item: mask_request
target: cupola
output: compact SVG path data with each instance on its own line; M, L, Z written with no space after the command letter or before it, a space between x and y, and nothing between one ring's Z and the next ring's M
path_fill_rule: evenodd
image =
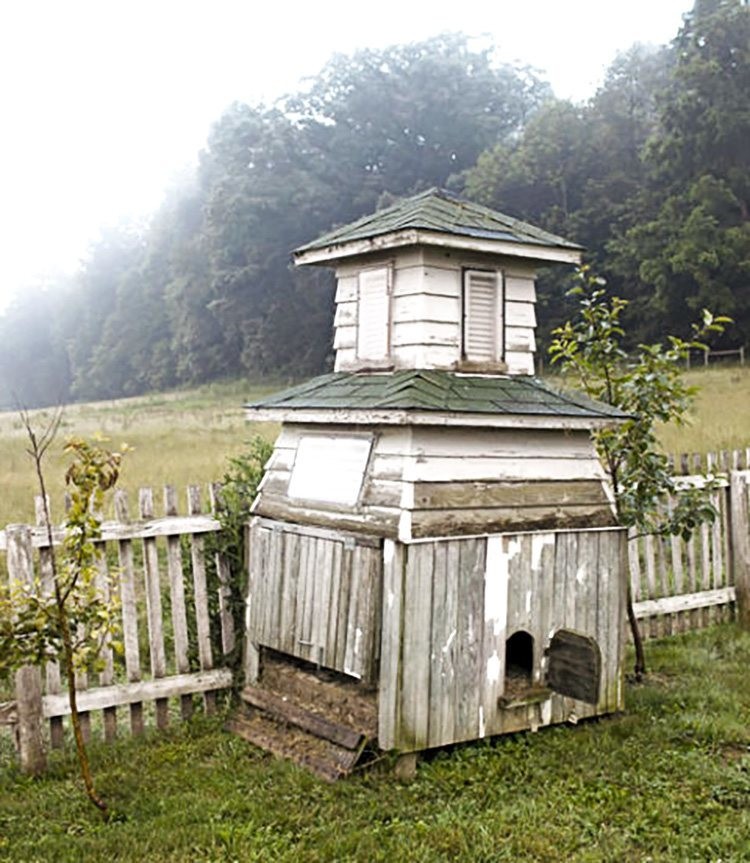
M319 264L336 267L335 371L434 369L485 373L534 374L536 278L537 267L553 263L580 263L582 247L530 225L440 189L431 189L329 233L294 251L296 265Z

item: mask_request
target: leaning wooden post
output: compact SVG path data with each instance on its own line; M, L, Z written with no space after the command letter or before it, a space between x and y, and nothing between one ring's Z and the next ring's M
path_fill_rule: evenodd
M731 570L733 575L736 594L737 618L740 626L750 630L750 524L748 520L747 481L747 472L739 471L730 471Z
M44 772L47 766L47 760L43 740L42 684L41 669L33 666L24 666L15 673L15 684L17 715L17 736L21 768L24 773L37 776ZM33 565L31 531L27 525L10 525L6 528L7 548L7 563L9 579L31 586L33 582Z

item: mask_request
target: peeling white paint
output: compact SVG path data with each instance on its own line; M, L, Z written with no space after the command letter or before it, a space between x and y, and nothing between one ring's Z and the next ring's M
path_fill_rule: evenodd
M531 566L533 571L537 571L540 568L541 560L544 548L548 546L554 546L555 539L554 534L544 533L533 534L531 538Z
M385 566L389 566L392 564L395 552L395 543L389 539L385 539L383 547L383 558Z
M483 708L480 704L479 709L479 737L484 739L485 735L485 724L484 719Z
M399 519L398 532L398 537L401 542L408 543L411 539L412 515L411 511L405 510L401 512Z
M573 725L577 725L578 719L577 714L573 711L571 711L567 718L567 722Z
M586 581L586 572L584 567L578 567L576 574L576 581L578 585L584 585Z
M528 590L526 593L526 597L525 606L526 614L530 614L531 610L532 591Z
M508 589L508 556L503 553L501 537L489 537L487 543L485 577L484 614L486 624L491 626L495 637L499 636L505 630L507 623Z
M448 638L445 644L442 649L442 654L447 654L457 634L457 630L453 629Z
M552 702L551 698L542 702L540 706L540 711L542 722L545 726L551 723L552 713Z
M395 600L395 593L389 589L387 596L386 601L387 610L391 610L394 604Z
M511 560L518 555L521 551L521 543L519 539L512 539L508 541L507 554L508 560Z
M500 678L501 668L501 662L496 650L487 660L486 675L487 681L490 685L498 682Z

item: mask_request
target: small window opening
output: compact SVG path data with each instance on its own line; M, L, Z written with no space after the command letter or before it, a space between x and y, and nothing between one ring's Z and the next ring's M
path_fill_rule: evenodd
M522 630L514 633L506 640L506 668L505 691L506 696L524 691L531 685L534 665L534 638L527 632Z

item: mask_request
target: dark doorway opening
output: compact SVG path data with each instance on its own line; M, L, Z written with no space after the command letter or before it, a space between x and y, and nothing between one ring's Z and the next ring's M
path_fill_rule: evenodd
M534 639L528 632L521 630L512 634L506 641L506 651L505 660L506 674L505 689L506 695L516 693L528 688L532 682L534 663Z

